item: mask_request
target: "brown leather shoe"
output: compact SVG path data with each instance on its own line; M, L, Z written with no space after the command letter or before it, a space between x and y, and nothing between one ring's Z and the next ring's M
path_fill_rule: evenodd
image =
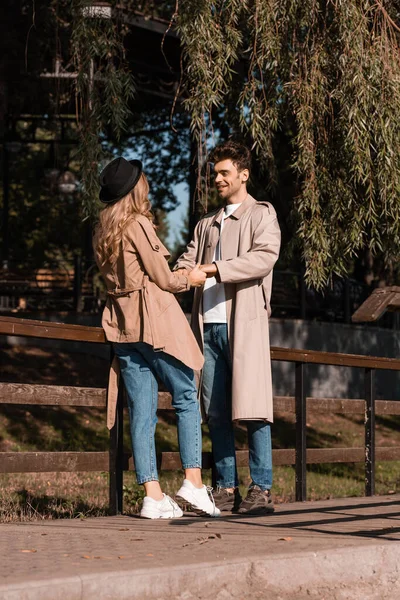
M274 507L270 492L270 490L264 491L257 486L249 488L246 498L242 501L238 510L238 514L255 515L260 515L272 513L274 512Z
M240 505L241 505L242 499L238 488L235 488L233 492L229 491L228 489L222 488L217 488L216 492L213 493L215 504L220 510L222 512L237 512Z

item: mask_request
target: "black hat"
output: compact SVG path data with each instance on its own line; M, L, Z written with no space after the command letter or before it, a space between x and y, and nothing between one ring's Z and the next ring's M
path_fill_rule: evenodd
M143 166L140 160L132 160L128 161L122 157L118 157L110 162L100 173L100 184L101 188L99 196L101 202L108 204L118 201L129 193L136 185L142 173Z

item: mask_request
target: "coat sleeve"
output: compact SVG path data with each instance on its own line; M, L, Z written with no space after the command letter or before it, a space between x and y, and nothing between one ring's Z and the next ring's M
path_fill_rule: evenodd
M272 270L279 255L281 235L280 230L275 211L263 207L261 210L261 217L254 231L252 244L250 250L244 254L234 258L215 262L218 272L216 279L222 283L238 283L266 277Z
M157 236L151 223L148 219L138 217L130 226L127 234L139 255L144 269L150 280L163 290L168 292L177 293L187 291L190 287L187 275L171 272L166 259L169 255L162 243Z
M201 221L196 225L193 238L187 247L185 252L179 257L175 265L173 270L181 269L185 269L190 271L196 266L199 246L199 239L200 235L199 231Z

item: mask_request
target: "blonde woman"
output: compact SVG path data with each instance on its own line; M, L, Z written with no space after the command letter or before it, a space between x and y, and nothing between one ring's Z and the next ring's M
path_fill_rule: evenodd
M175 498L181 504L189 505L198 514L216 517L220 514L214 503L210 490L201 483L201 452L202 446L199 408L193 370L202 369L203 358L186 318L173 294L203 285L206 277L198 265L188 274L171 273L167 263L169 253L157 236L152 221L151 205L148 199L149 186L139 160L128 161L121 157L108 164L100 175L100 200L107 206L101 211L94 237L94 247L96 260L107 286L107 301L103 312L102 323L107 338L113 345L127 393L131 436L137 481L144 486L145 495L141 516L148 518L171 518L183 516L182 510L174 500L162 492L158 479L154 434L157 421L158 376L172 395L172 403L176 411L180 453L185 479Z

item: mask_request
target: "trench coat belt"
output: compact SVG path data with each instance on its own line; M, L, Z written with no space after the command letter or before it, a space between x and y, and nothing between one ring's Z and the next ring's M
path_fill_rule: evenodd
M159 339L152 325L152 317L155 313L152 309L152 303L151 296L148 292L148 286L149 279L146 274L143 278L142 284L135 287L123 289L124 288L116 288L112 290L108 290L107 293L110 297L117 298L127 296L132 292L137 291L141 292L144 304L149 318L149 322L153 340L153 347L160 350L164 347L161 339ZM114 355L110 368L107 395L107 428L111 430L115 423L116 409L118 396L118 392L120 380L120 367L118 357Z
M107 294L112 297L123 297L128 295L132 292L136 291L140 291L144 288L145 284L144 280L143 283L140 285L136 287L130 288L115 288L112 290L107 290Z

